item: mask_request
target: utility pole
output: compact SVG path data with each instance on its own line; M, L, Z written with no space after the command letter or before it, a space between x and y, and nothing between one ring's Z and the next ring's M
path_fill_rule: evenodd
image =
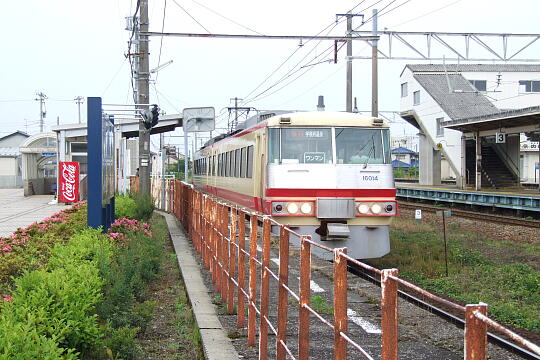
M34 100L41 102L40 103L40 123L39 121L40 129L40 133L43 133L44 129L44 119L46 116L45 103L45 99L49 98L42 92L40 92L35 94L39 97Z
M78 123L81 124L81 105L84 101L84 98L80 96L78 96L73 100L75 100L78 106Z
M347 56L346 84L346 112L353 112L352 80L352 35L353 31L352 26L352 20L354 16L361 16L363 19L363 14L352 14L350 11L346 14L336 14L336 18L344 16L347 18L346 50Z
M372 40L372 117L378 117L378 56L378 40ZM372 35L377 36L378 32L377 25L377 9L373 9L372 24Z
M238 124L238 120L239 116L244 115L242 113L243 112L246 116L248 115L250 110L255 109L251 107L240 107L238 106L238 102L244 100L236 97L229 100L234 100L235 106L233 107L228 107L229 115L233 109L235 113L234 121L228 121L228 131L231 132L235 129ZM239 115L239 110L242 114Z
M347 46L346 50L347 54L347 63L346 84L346 112L352 112L352 52L352 40L347 40ZM352 15L350 11L347 14L347 37L352 37Z
M138 66L136 75L137 89L137 103L141 113L147 111L149 107L149 52L148 35L144 35L148 32L149 25L148 12L148 0L140 0L140 21L136 28L139 43L138 48ZM139 125L139 193L145 195L150 195L150 171L151 167L150 154L150 129L146 129L141 118Z

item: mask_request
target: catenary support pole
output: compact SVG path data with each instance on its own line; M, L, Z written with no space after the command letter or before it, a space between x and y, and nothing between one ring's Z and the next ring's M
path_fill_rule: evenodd
M145 35L148 31L149 26L148 21L148 0L140 0L140 21L137 27L139 42L139 64L137 78L138 104L149 104L149 58L148 45L149 40L148 35ZM150 151L150 130L146 129L142 120L139 123L139 193L145 195L150 195L150 174L151 170ZM148 105L142 105L138 107L141 112L148 110Z

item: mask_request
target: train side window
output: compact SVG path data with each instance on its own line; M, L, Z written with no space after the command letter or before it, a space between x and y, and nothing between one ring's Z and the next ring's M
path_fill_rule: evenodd
M235 177L241 177L240 174L241 166L240 149L236 149L235 152L235 156L236 160L235 165Z
M236 177L236 161L235 150L232 150L231 153L231 177Z
M253 166L253 152L254 150L253 145L247 148L247 158L246 177L248 178L252 178Z
M225 176L228 177L230 176L230 152L227 152L225 158L226 158L225 171Z
M212 157L213 161L211 162L213 162L212 169L212 175L215 176L216 174L216 157L214 154Z
M229 162L229 175L230 177L234 177L234 151L230 151L229 154L230 157Z
M240 175L241 178L245 178L246 176L246 165L247 161L246 156L246 148L241 148L240 151L241 162Z
M217 174L218 176L222 176L222 168L223 170L222 161L222 154L218 154L218 167L217 171L218 170Z

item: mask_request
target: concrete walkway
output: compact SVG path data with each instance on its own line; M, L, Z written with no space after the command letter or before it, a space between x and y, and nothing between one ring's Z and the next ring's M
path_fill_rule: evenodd
M25 227L42 220L64 209L70 207L62 204L47 204L53 200L53 195L37 195L26 197L23 194L23 189L0 189L0 236L5 237L10 235L20 227Z
M193 249L189 240L183 229L179 225L173 215L162 212L159 213L165 217L177 257L178 262L195 318L199 328L206 360L237 360L239 356L227 335L226 331L222 326L217 315L215 305L212 304L208 289L205 285L201 273L201 269L195 259Z

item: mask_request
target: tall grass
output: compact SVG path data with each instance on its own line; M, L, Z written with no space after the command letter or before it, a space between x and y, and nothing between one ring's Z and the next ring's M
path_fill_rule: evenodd
M440 222L417 222L413 219L399 218L393 223L391 233L391 253L382 258L369 261L380 269L395 267L400 270L400 277L414 281L424 288L446 295L465 303L487 302L489 306L489 314L503 323L532 331L540 331L540 268L540 247L529 244L521 244L511 241L488 238L486 235L461 229L458 223L447 224L448 266L449 277L446 277L444 247L442 228Z

